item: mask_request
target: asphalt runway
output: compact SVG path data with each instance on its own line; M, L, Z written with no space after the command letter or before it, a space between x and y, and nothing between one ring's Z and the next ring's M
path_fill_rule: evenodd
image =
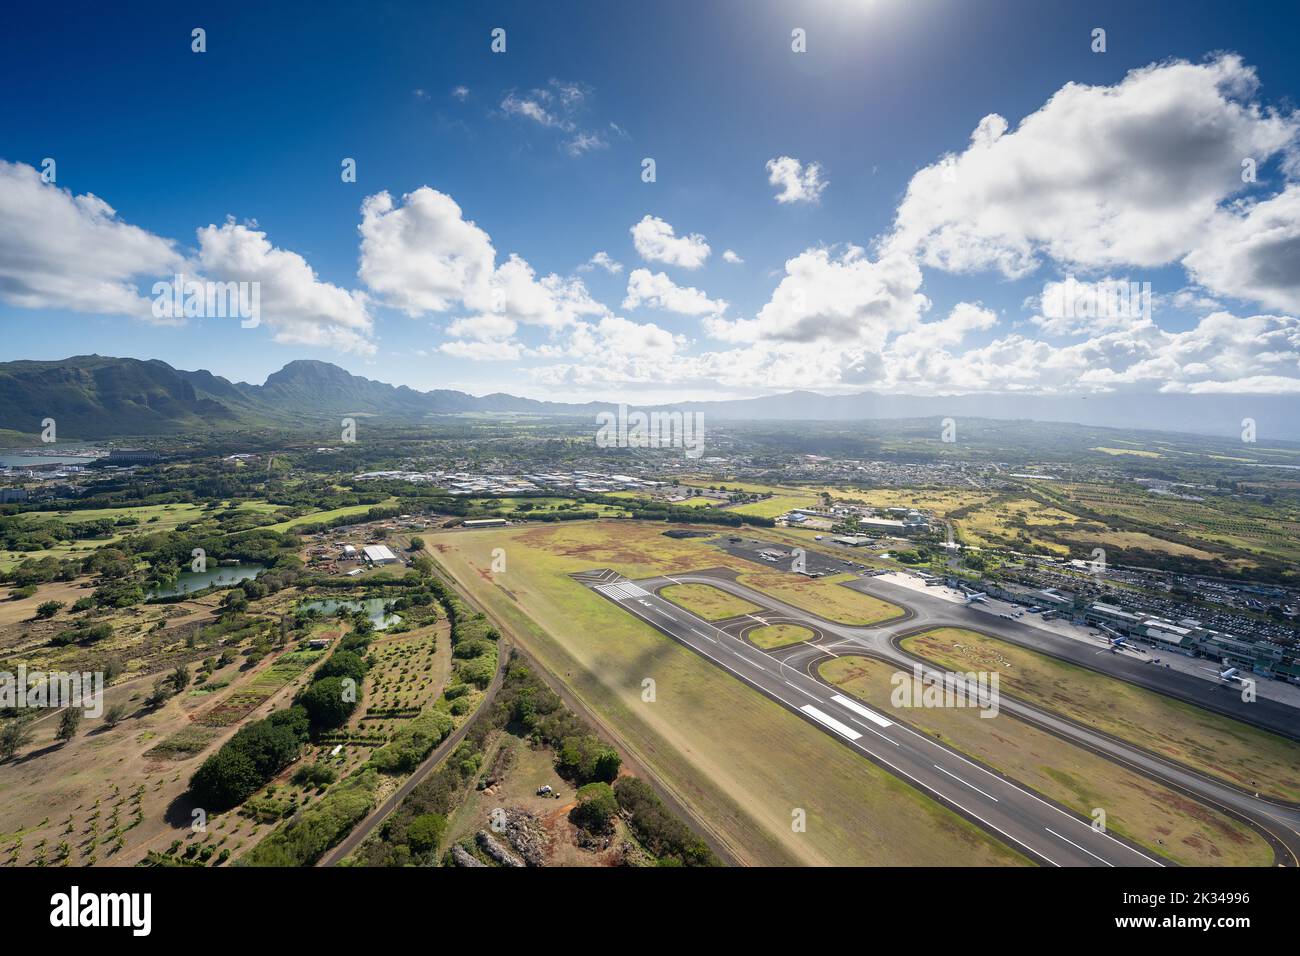
M815 666L830 655L862 654L884 660L909 673L921 662L897 647L898 637L935 627L960 625L1032 647L1043 631L980 609L865 577L843 584L906 607L908 616L872 627L854 627L833 623L738 583L732 570L719 569L631 581L606 568L575 575L586 586L791 710L844 745L888 770L1035 860L1054 866L1173 866L1171 862L1114 835L1095 830L1089 820L946 747L942 743L868 707L815 677ZM1300 808L1274 803L1171 762L1147 751L1001 694L998 708L1250 823L1270 842L1279 864L1297 865L1300 852ZM659 588L684 583L710 584L758 606L763 610L712 624L657 595ZM812 641L773 651L763 651L743 639L744 633L765 623L791 623L812 629ZM1086 655L1088 646L1057 636L1049 651L1060 658L1060 645L1075 644ZM920 663L926 678L942 680L943 670ZM1125 656L1103 653L1097 658L1109 666ZM1133 660L1132 668L1158 673L1151 665ZM837 560L825 566L836 573L847 569ZM807 568L816 570L818 557L809 552Z

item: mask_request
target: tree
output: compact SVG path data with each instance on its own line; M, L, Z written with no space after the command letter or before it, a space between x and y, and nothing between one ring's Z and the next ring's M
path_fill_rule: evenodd
M407 829L407 843L412 851L417 854L424 854L436 850L440 843L447 824L446 818L440 814L434 813L427 813L414 818Z
M312 728L316 730L331 729L343 725L356 707L356 701L345 699L345 677L328 677L314 682L303 693L299 702L306 711Z
M348 650L338 650L318 669L316 676L318 680L329 677L349 677L359 684L364 677L368 669L368 664L358 655Z
M27 715L23 715L6 722L0 730L0 761L11 759L23 746L30 742L34 732L30 726L31 718Z
M239 751L249 757L261 778L269 778L280 771L297 757L299 749L299 739L292 726L284 724L277 725L268 720L261 720L242 728L225 746Z
M127 704L119 703L108 708L105 713L104 718L104 723L110 728L114 727L124 719L128 710Z
M56 736L58 740L65 742L70 741L76 734L82 718L82 711L74 707L69 707L62 712Z
M563 739L557 762L557 769L562 775L582 782L598 780L611 783L617 776L621 762L618 752L597 737L589 734L580 736L570 736Z
M53 600L41 603L36 610L36 617L42 619L48 619L54 617L64 606L64 602Z
M425 542L423 538L418 536L413 536L410 540L409 550L415 552L422 551L425 546Z
M146 706L155 710L162 707L175 693L170 677L160 677L154 682L152 692L146 700Z
M229 746L224 746L203 763L191 779L189 788L192 796L197 805L206 809L218 811L228 809L242 803L261 785L262 780L249 756Z
M571 812L570 817L575 824L593 833L604 833L608 831L620 809L614 791L607 782L594 782L581 787L578 792L578 803Z
M168 678L172 685L174 693L179 693L187 688L191 681L191 675L186 665L182 664L176 667Z

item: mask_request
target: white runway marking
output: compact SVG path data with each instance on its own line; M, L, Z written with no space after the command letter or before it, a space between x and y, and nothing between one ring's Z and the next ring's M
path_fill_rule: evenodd
M862 706L855 701L841 695L834 695L831 699L842 706L882 727L891 727L893 723L880 715Z
M1100 857L1076 843L1064 837L1052 829L1045 827L1046 832L1050 833L1103 863L1109 867L1113 867L1113 864Z
M598 585L594 589L617 600L639 599L650 596L648 592L636 585L629 582L618 582L610 584Z
M851 728L810 705L803 705L800 710L828 728L852 741L858 740L862 735Z
M994 802L998 802L997 798L991 795L947 770L938 764L933 764L936 769L986 797Z

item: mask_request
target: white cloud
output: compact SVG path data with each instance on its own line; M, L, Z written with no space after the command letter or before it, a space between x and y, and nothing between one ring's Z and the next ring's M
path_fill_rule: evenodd
M622 304L623 309L633 309L643 306L665 310L692 316L721 314L727 307L727 301L711 299L703 292L693 287L678 286L664 273L652 273L643 267L630 272L626 296Z
M367 197L362 204L361 242L359 275L364 283L388 305L413 317L433 312L447 312L459 303L470 309L490 309L495 253L487 233L463 217L460 207L448 196L425 185L404 196L399 206L386 191Z
M826 248L810 249L785 262L785 276L753 320L706 320L706 328L714 338L735 342L816 342L850 344L882 344L889 335L913 328L930 303L920 292L921 274L915 262L906 256L894 255L872 261L860 247L848 246L838 257Z
M63 309L82 313L121 314L152 321L151 301L140 295L136 283L142 277L168 276L183 269L183 259L172 242L121 220L109 204L90 193L78 195L42 181L39 173L31 166L0 161L0 300L22 308Z
M1069 274L1063 281L1048 281L1037 301L1041 313L1032 317L1031 321L1050 335L1098 334L1110 330L1126 328L1150 320L1151 292L1149 285L1126 278L1107 277L1096 281L1081 282Z
M670 224L659 218L648 214L630 229L635 248L644 260L678 266L688 269L695 269L702 266L710 254L711 250L704 236L696 233L678 237Z
M517 330L519 324L506 316L491 314L481 314L456 319L447 326L447 334L456 338L464 338L482 342L506 340L513 336Z
M615 275L621 273L624 267L621 263L614 260L604 251L597 251L587 263L578 268L583 271L589 271L595 267L600 267L610 274Z
M457 85L451 89L451 95L459 101L464 102L469 96L471 92L469 88L463 85Z
M470 340L454 340L442 343L439 347L439 351L454 358L471 361L508 361L518 359L523 351L516 342L491 340L486 341Z
M730 264L743 264L745 260L731 249L726 249L722 254L723 261Z
M1300 313L1300 184L1292 183L1272 198L1217 214L1199 236L1197 245L1182 262L1196 281L1214 293L1258 302L1265 307Z
M546 86L521 94L514 91L508 92L501 101L500 108L505 115L529 120L544 128L556 130L568 134L561 144L564 150L569 156L578 157L590 151L608 148L609 142L600 131L584 128L580 121L585 114L591 90L581 84L552 78ZM616 124L610 123L609 128L621 133Z
M221 281L243 281L260 283L261 322L273 330L276 342L330 347L342 351L373 355L376 347L368 340L374 328L364 293L350 291L320 280L301 254L272 246L265 233L229 220L221 226L209 225L198 230L199 249L196 261L206 276Z
M1036 269L1041 254L1070 267L1102 269L1118 266L1154 267L1177 261L1194 246L1221 202L1243 189L1239 171L1243 156L1263 161L1289 146L1297 132L1296 116L1279 116L1252 101L1257 84L1254 72L1236 56L1225 55L1207 63L1167 62L1132 71L1116 86L1066 85L1010 133L1006 119L993 114L981 121L964 153L948 156L914 175L898 211L890 249L918 254L925 264L953 271L996 269L1013 278Z
M817 203L827 183L822 177L820 164L814 162L805 166L797 159L787 156L781 156L767 161L766 167L771 185L779 187L781 191L774 197L778 203L806 202Z

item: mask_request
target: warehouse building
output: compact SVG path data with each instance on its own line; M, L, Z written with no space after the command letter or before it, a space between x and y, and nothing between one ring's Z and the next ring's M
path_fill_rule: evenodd
M380 545L370 545L363 549L365 560L374 566L379 566L399 563L400 559L386 546Z

